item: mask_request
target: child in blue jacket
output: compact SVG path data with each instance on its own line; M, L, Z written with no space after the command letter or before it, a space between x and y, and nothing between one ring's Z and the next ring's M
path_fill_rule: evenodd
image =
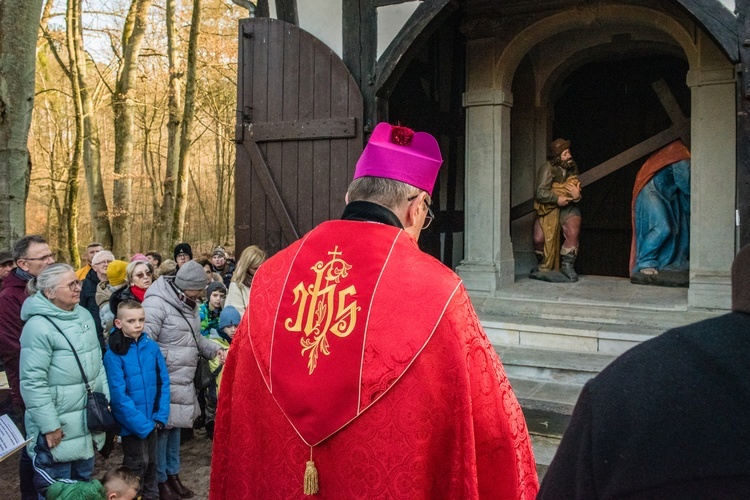
M169 417L170 394L168 373L165 361L157 344L144 334L145 314L141 304L134 300L125 300L119 304L114 323L116 329L109 337L109 349L103 358L110 390L110 404L113 414L122 427L123 465L129 467L140 479L142 499L147 500L159 499L156 453L156 430L163 428Z

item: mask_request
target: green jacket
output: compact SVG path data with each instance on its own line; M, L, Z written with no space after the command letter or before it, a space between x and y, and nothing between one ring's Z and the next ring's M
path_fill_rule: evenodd
M62 442L51 450L54 459L59 462L88 459L94 456L94 446L101 448L105 439L105 433L92 433L88 430L86 416L87 395L81 373L69 344L60 333L45 317L51 319L62 331L75 348L93 391L102 392L109 398L109 390L94 322L89 311L77 304L72 312L59 309L40 292L25 301L21 311L21 319L26 322L21 335L20 376L20 390L26 406L25 421L27 438L33 438L26 451L34 458L34 446L38 433L46 434L61 428L64 434Z
M106 500L106 490L98 480L94 480L90 482L76 482L72 483L58 482L53 483L47 490L46 495L46 500Z
M216 386L217 396L218 396L221 381L223 372L223 367L218 357L218 356L208 361L210 372L214 374ZM221 337L216 333L214 333L208 338L213 342L219 345L224 349L230 349L230 343L225 339Z

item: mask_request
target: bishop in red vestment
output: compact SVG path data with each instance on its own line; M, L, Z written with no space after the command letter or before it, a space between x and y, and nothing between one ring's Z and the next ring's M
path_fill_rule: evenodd
M411 499L460 498L535 499L538 488L534 459L523 414L495 351L489 343L459 277L417 247L417 238L431 215L430 196L442 160L436 140L428 134L379 123L359 161L342 220L325 222L262 265L254 276L248 308L232 344L224 372L215 429L210 490L210 499L325 498Z

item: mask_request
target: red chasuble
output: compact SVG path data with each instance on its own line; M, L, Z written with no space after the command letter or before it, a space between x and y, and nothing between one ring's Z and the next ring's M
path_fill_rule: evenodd
M249 306L235 337L224 373L216 423L211 476L211 498L303 498L302 477L311 454L319 471L320 498L534 498L538 487L534 461L524 418L497 356L483 332L460 279L438 261L420 251L413 239L401 229L371 222L333 221L323 224L261 266L254 279Z

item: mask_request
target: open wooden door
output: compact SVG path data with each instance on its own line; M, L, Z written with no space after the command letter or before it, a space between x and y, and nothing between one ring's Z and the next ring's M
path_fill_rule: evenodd
M361 92L341 59L321 41L294 25L270 18L242 19L239 30L238 97L236 136L237 150L235 239L237 256L247 246L256 244L271 255L285 247L323 221L340 217L345 205L344 197L363 147L363 104Z

